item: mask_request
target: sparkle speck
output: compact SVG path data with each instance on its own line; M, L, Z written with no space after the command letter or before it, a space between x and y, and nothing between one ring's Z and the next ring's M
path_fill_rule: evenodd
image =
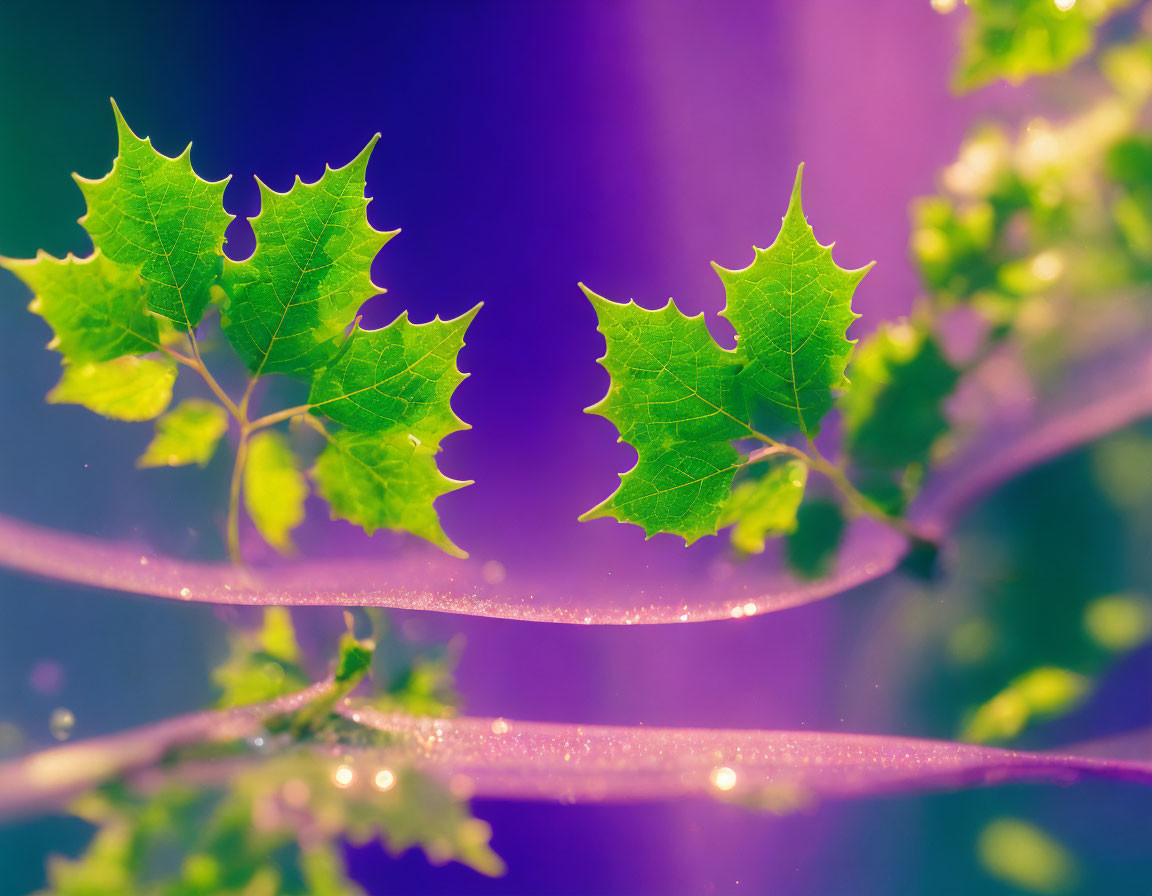
M724 791L729 791L735 786L737 777L735 771L728 767L720 767L713 769L710 775L710 782L717 790Z
M56 740L62 741L67 739L71 734L75 724L75 718L73 712L69 709L64 707L60 707L52 711L49 722L49 728L52 735Z
M1055 7L1061 11L1069 11L1075 4L1077 0L1054 0Z
M341 765L336 768L332 775L333 782L338 788L345 789L349 787L354 783L355 775L354 770L350 767L346 765Z
M747 602L743 607L744 614L747 616L751 616L756 614L757 610L757 605L753 602Z
M492 722L491 727L493 734L501 735L509 732L509 725L507 721L501 718L497 718Z
M381 791L388 791L396 784L396 775L389 769L385 768L378 771L374 778L374 786Z
M187 587L182 587L179 592L180 597L185 599L189 598L191 594L191 590Z

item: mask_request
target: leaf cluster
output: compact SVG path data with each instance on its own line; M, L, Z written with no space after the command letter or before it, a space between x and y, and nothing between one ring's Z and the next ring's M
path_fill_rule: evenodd
M367 220L366 171L378 134L349 164L281 193L260 182L261 211L251 222L257 245L249 259L235 260L224 256L225 231L231 219L222 202L227 180L203 181L192 168L189 148L175 158L163 155L133 132L113 103L120 150L110 173L96 181L76 176L89 208L81 220L95 247L86 258L39 253L33 260L2 260L35 294L29 308L49 324L64 370L48 401L80 404L107 417L132 421L155 419L155 437L138 462L144 468L210 463L231 424L237 441L227 533L233 558L238 560L240 503L263 538L280 551L292 550L291 531L301 523L311 484L328 503L333 516L360 525L369 533L385 527L413 533L458 556L464 556L443 531L433 504L438 497L468 484L442 475L434 459L445 436L468 428L450 408L451 395L464 377L455 362L477 308L454 320L415 324L404 314L380 330L363 330L355 317L360 306L379 292L368 272L377 253L397 232L376 231ZM250 374L242 396L232 397L210 373L201 348L208 315L216 310L226 340ZM273 373L305 385L304 403L260 416L256 411L260 381ZM295 418L308 424L324 442L307 481L293 439L273 428ZM208 395L184 400L170 410L177 370L190 368L204 380Z

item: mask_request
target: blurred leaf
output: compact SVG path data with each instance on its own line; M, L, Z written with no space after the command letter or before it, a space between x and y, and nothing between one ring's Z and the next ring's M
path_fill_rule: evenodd
M228 426L227 412L219 405L200 399L187 399L157 421L155 427L155 435L136 464L143 468L196 464L203 466L209 462Z
M1117 594L1098 598L1085 607L1084 622L1086 630L1096 643L1107 650L1120 652L1130 650L1148 641L1152 634L1152 601L1138 595Z
M788 535L797 528L797 513L804 495L808 472L807 465L798 460L788 460L772 466L759 478L738 483L732 490L719 522L719 528L732 525L731 542L736 549L747 554L764 552L767 538Z
M799 577L805 579L818 578L830 571L844 530L845 520L838 504L825 500L814 500L802 504L797 514L797 529L787 537L787 558L790 569Z
M78 404L109 418L127 421L143 421L152 419L163 413L171 401L172 389L177 373L175 366L172 362L133 357L122 357L108 361L77 364L64 362L62 378L47 396L48 402Z
M867 466L885 469L900 469L912 464L925 464L936 439L949 428L943 413L943 403L956 386L960 374L943 355L934 337L923 329L909 323L883 326L859 348L853 361L851 385L841 398L846 443L855 460Z
M1060 715L1075 707L1089 692L1091 682L1082 675L1057 667L1039 667L1020 676L992 698L975 710L962 735L964 741L983 742L1010 740L1022 731L1031 721Z
M954 81L958 90L968 91L1001 79L1017 84L1031 76L1059 71L1084 55L1093 47L1096 26L1117 10L1131 4L1132 0L991 0L965 0L969 11L962 39L961 55Z
M1058 894L1068 892L1076 887L1080 873L1074 856L1052 836L1033 824L1019 819L1003 817L990 822L980 833L977 845L977 852L980 862L988 873L1009 885L1040 894Z
M255 704L301 690L310 683L300 665L300 656L289 611L281 607L270 607L263 610L263 624L259 631L234 631L230 639L231 646L229 659L213 672L213 681L223 691L216 704L222 708Z
M249 516L264 539L278 551L285 552L293 548L290 532L304 521L308 482L300 471L288 440L280 433L268 429L256 433L249 442L243 477L244 503Z

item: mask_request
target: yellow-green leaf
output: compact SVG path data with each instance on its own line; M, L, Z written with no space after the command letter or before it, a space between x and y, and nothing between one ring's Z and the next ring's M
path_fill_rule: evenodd
M790 460L774 466L760 478L739 483L731 491L719 522L719 527L733 526L730 538L734 547L745 554L764 552L767 538L791 534L797 527L797 513L804 495L808 471L807 465L798 460Z
M246 511L263 538L278 551L289 551L294 547L289 533L303 521L308 490L307 481L297 466L296 460L287 439L279 432L266 430L257 433L250 439L244 471L244 498Z
M145 354L156 349L159 341L158 320L147 310L145 284L138 269L117 264L98 251L83 259L70 255L60 259L41 251L32 259L0 259L0 264L21 279L35 293L28 309L44 318L56 334L48 345L75 363L106 361L126 355Z
M107 361L76 364L65 361L61 381L47 394L48 403L78 404L106 417L127 421L142 421L152 419L163 413L171 401L173 384L177 371L172 362L132 357L122 357Z
M203 466L207 464L215 452L220 439L227 430L228 422L227 414L223 408L211 402L199 399L187 399L157 421L154 437L136 464L141 467L158 467L196 464Z

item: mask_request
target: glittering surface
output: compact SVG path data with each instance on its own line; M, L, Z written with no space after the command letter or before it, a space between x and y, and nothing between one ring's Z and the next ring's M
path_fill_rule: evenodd
M226 710L208 711L181 716L113 735L85 740L35 753L0 765L0 816L29 812L62 805L75 796L111 777L152 766L173 749L186 744L226 741L247 736L261 730L262 720L277 713L291 712L326 692L331 686L326 680L300 692L266 703Z
M720 561L688 573L651 566L642 557L606 564L602 559L573 556L545 577L493 569L491 564L457 560L419 547L389 559L298 561L267 569L247 569L164 558L125 544L72 535L0 516L0 565L32 574L129 593L179 600L233 604L340 606L379 606L525 620L585 624L654 624L736 618L789 608L833 595L889 573L907 550L904 537L870 520L858 520L850 527L833 573L817 581L799 583L781 569L775 557L742 562ZM944 536L967 504L1018 472L1152 413L1152 349L1119 353L1077 377L1075 389L1066 389L1052 405L1042 408L1035 404L988 416L984 432L928 482L909 517L925 535Z
M1055 754L1019 752L958 743L853 734L783 731L680 729L520 722L497 718L424 719L346 705L341 713L365 726L400 735L397 747L352 754L364 770L403 760L451 778L477 796L569 800L625 800L712 795L751 800L782 808L824 797L849 797L914 790L973 786L1032 779L1069 783L1085 776L1105 776L1152 784L1152 762L1124 761Z
M822 798L863 796L917 790L954 788L1032 780L1069 784L1089 775L1152 785L1152 762L1003 750L958 743L836 733L654 728L524 722L499 718L437 719L382 712L345 701L338 711L357 724L396 736L387 747L319 748L332 757L334 786L343 788L362 781L386 789L394 779L394 768L410 765L445 779L459 796L572 801L619 801L714 795L780 811L798 808ZM52 808L111 776L145 774L173 749L191 744L261 737L261 718L296 708L325 691L327 682L298 694L258 706L184 716L111 736L46 750L0 766L0 816ZM236 765L232 759L217 764L222 775ZM211 768L199 761L199 776L211 778Z

